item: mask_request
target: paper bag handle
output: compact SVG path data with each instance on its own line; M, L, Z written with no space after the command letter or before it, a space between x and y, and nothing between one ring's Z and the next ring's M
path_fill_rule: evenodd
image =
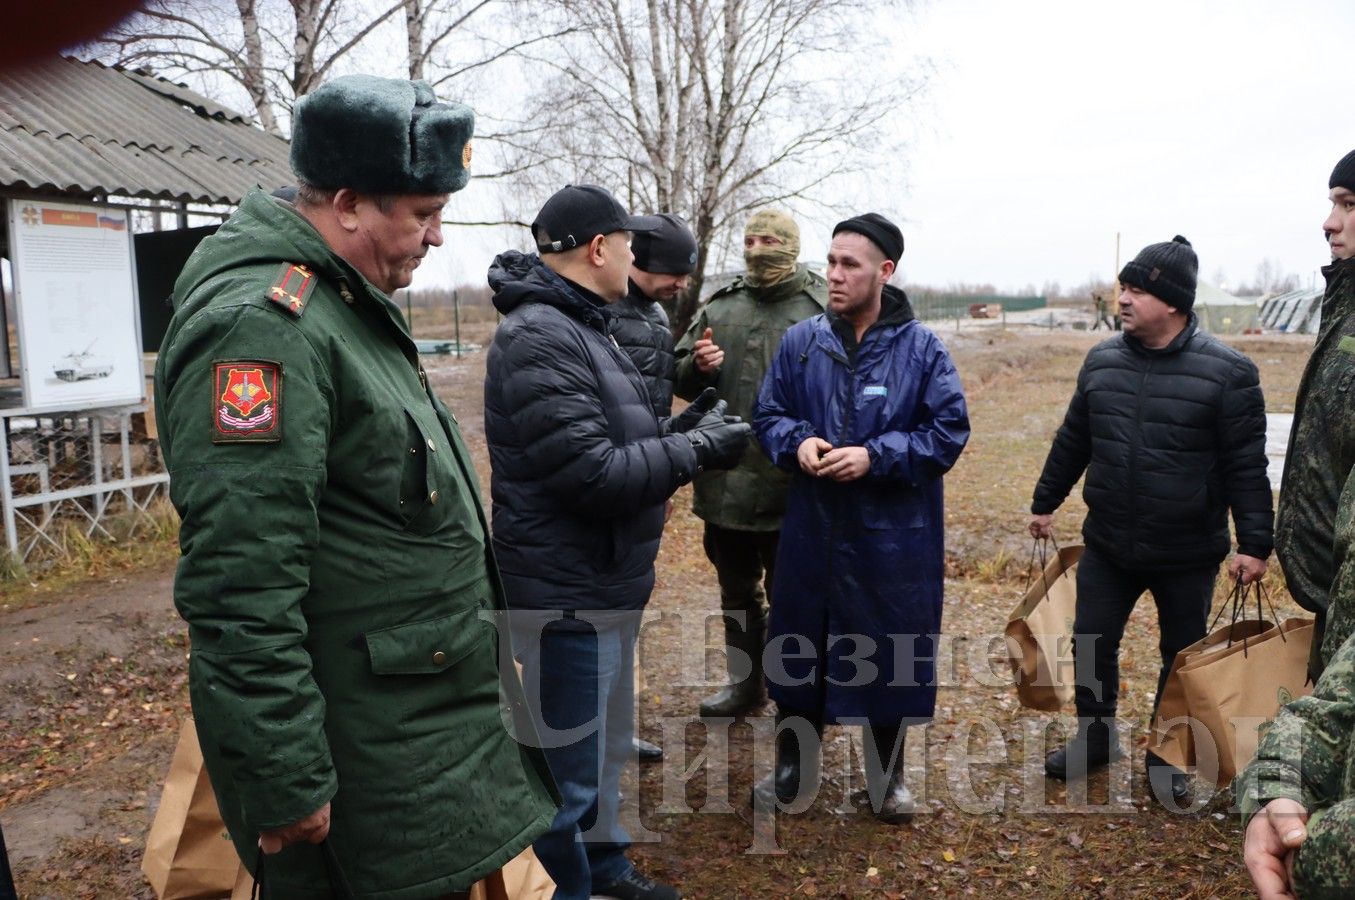
M327 838L319 844L332 896L341 900L355 900L355 895L344 874L338 860L337 854ZM260 845L257 853L254 882L249 900L271 900L271 895L266 886L265 855Z
M1044 587L1047 593L1049 588L1048 581L1044 574L1050 559L1049 547L1052 543L1054 552L1053 556L1057 556L1060 550L1056 539L1052 534L1047 538L1033 538L1032 542L1030 559L1028 563L1026 591L1028 591L1035 578L1035 566L1037 555L1039 560L1039 573L1044 583Z
M1272 621L1278 630L1281 640L1287 641L1287 637L1280 625L1277 610L1260 580L1255 581L1252 586L1245 585L1240 574L1234 584L1228 600L1219 610L1209 628L1209 632L1213 632L1226 609L1231 610L1229 633L1227 646L1231 647L1234 641L1233 634L1235 628L1244 613L1248 594L1254 585L1257 608L1257 620L1263 622ZM1263 599L1266 606L1270 609L1271 619L1267 621L1262 607ZM1248 650L1248 638L1242 637L1243 651L1246 657Z

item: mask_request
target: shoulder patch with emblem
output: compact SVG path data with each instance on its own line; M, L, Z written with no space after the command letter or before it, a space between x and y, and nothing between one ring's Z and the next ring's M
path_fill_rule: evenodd
M283 308L298 319L304 311L314 280L314 275L309 269L302 265L283 262L280 266L273 281L265 292L265 297Z
M281 407L282 373L280 363L260 360L231 360L213 362L212 443L256 443L281 441Z

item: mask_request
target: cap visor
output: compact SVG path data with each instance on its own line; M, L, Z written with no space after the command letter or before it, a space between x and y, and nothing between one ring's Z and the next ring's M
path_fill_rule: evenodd
M659 216L642 216L632 215L627 217L622 226L623 230L634 232L649 232L658 230L665 225L665 221Z

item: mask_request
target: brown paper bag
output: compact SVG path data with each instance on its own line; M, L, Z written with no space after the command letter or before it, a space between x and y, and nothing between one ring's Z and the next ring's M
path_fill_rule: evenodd
M1073 697L1075 678L1072 650L1072 634L1076 603L1076 564L1083 551L1081 544L1059 549L1028 589L1023 600L1010 615L1004 632L1019 701L1027 708L1046 711L1057 711Z
M1275 627L1271 622L1258 620L1241 620L1215 629L1203 638L1180 651L1175 658L1167 679L1153 724L1153 731L1148 749L1166 762L1179 768L1195 766L1194 732L1189 723L1190 713L1181 670L1198 658L1229 652L1233 646L1241 652L1243 640L1253 642L1267 631Z
M470 900L551 900L555 892L555 884L530 847L508 862L503 868L477 883L470 889Z
M1212 751L1199 745L1204 737L1197 730L1193 755L1198 775L1208 781L1211 777L1222 788L1253 758L1262 733L1285 703L1309 693L1312 688L1307 676L1307 663L1314 630L1314 620L1294 618L1264 631L1259 637L1233 643L1232 647L1199 656L1182 666L1180 673L1190 717L1198 721L1212 739Z
M157 813L148 836L142 870L161 900L249 900L253 891L254 877L240 861L223 824L204 765L193 720L188 718L183 725ZM472 886L470 900L550 900L556 887L530 846L498 871Z
M242 866L222 822L204 765L193 720L185 719L163 789L159 807L147 838L142 870L160 900L220 900L230 897L240 878Z

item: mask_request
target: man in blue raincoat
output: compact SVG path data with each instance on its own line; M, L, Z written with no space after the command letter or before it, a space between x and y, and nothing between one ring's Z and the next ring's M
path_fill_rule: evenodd
M901 777L905 727L931 718L937 694L932 660L941 623L944 542L942 478L961 454L970 432L964 395L953 362L940 340L916 319L904 292L888 284L904 248L900 230L880 214L870 213L837 224L828 256L829 311L793 326L782 340L755 407L754 430L772 462L794 474L777 558L772 615L765 661L769 692L779 707L775 772L755 787L758 802L791 804L800 793L802 777L817 781L820 735L825 724L862 724L868 792L875 816L891 824L907 820L913 811L913 800Z

